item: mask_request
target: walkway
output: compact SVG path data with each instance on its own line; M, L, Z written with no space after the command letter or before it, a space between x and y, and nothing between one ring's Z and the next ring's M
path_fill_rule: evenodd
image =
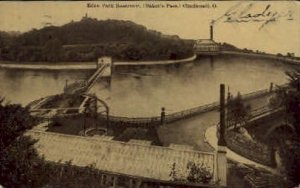
M96 63L94 62L57 62L53 64L53 63L46 62L36 63L19 63L7 61L7 62L0 61L0 68L20 69L37 70L93 70L97 68ZM168 65L177 64L188 63L194 61L197 57L197 55L193 54L192 56L187 58L175 60L169 60L147 61L124 61L114 62L114 66L147 66Z
M75 94L75 93L79 94L86 93L91 89L100 77L110 77L111 75L111 61L106 62L106 61L101 61L102 59L100 60L101 62L102 63L98 63L98 65L97 69L93 74L87 81L81 82L75 82L66 86L64 89L64 93Z
M99 66L93 75L87 80L86 84L85 88L86 86L86 93L90 90L101 76L103 76L104 73L106 69L111 69L111 65L109 64L108 64L102 63L104 64L99 64Z
M203 151L210 151L214 150L207 142L205 138L205 133L207 128L217 125L219 122L219 113L217 109L212 111L206 112L191 118L189 118L171 123L164 126L160 127L158 131L159 137L164 144L167 145L171 143L181 144L194 146L194 148ZM270 95L269 95L258 98L260 99L252 99L246 103L248 103L251 105L252 109L257 109L267 105Z
M270 172L274 174L279 175L280 174L277 169L273 168L257 163L242 156L227 148L227 158L242 163L257 166L255 167L261 168ZM216 126L212 126L208 128L205 133L205 137L209 144L215 149L217 149L217 139L216 130Z
M205 140L205 130L210 127L216 125L218 122L218 112L215 110L205 113L201 114L197 116L184 120L180 120L160 127L158 131L158 134L161 141L163 143L167 146L171 143L189 145L193 146L195 149L203 151L215 151Z

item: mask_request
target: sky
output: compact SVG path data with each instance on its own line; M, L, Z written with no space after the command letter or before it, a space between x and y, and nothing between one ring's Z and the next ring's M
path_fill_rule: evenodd
M165 34L176 35L186 39L194 39L209 38L209 25L212 20L218 20L214 25L214 31L215 41L220 42L227 42L235 45L241 48L249 48L274 53L280 53L293 52L300 57L300 3L287 1L261 2L248 2L227 1L223 2L219 1L215 2L201 1L169 2L157 1L153 3L161 8L144 8L145 4L150 2L136 2L132 1L128 2L119 2L119 4L134 5L139 5L141 8L102 8L103 4L113 4L114 7L118 2L107 1L97 2L89 2L100 6L96 8L87 8L88 2L57 2L0 2L0 30L9 31L18 31L25 32L35 28L42 28L47 22L57 26L62 25L71 21L79 21L86 13L90 17L102 20L110 19L129 20L145 26L149 29L157 30ZM289 20L284 16L279 18L260 29L262 23L253 21L245 22L225 22L226 17L222 16L231 9L230 13L236 12L237 14L243 12L247 6L252 8L247 11L253 15L263 12L268 5L270 14L277 13L281 15L287 15L290 11L293 18ZM183 8L184 4L203 6L209 5L211 8ZM181 6L181 8L167 8L168 5L173 5Z

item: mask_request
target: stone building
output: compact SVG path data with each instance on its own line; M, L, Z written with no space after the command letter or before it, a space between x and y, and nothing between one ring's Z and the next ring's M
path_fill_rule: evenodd
M210 27L210 39L200 39L195 42L194 46L194 50L195 54L202 54L213 55L219 52L220 50L220 44L219 44L215 42L213 37L214 33L214 28L212 24Z

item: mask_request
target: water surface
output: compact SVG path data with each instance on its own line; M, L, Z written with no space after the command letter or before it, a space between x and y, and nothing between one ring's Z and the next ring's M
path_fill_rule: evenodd
M161 107L165 107L167 113L175 112L193 107L210 103L218 100L219 96L219 83L225 83L229 88L231 93L236 94L239 90L242 94L261 89L269 88L271 81L275 84L283 84L287 82L285 71L290 70L290 67L282 63L271 60L252 58L231 57L214 57L213 63L209 58L201 58L195 62L180 66L176 68L159 68L132 70L120 70L116 71L112 78L112 84L110 89L106 88L103 81L99 81L91 90L90 93L94 93L100 98L104 99L110 105L110 111L113 115L142 117L140 116L155 116L160 114ZM62 92L67 79L69 83L78 80L86 79L93 73L89 71L39 71L4 69L0 69L0 95L5 96L8 101L25 105L31 101L49 95L57 94Z

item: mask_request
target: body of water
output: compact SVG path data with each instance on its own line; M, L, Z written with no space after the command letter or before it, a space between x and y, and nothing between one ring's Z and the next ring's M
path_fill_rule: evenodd
M110 89L106 88L101 80L90 90L90 93L94 93L109 104L111 114L122 116L134 116L136 117L160 115L161 107L165 107L167 113L170 113L213 102L219 100L219 84L222 83L229 87L231 93L235 94L239 91L243 94L262 89L269 88L271 81L275 84L283 84L287 82L287 77L284 72L292 69L291 67L277 61L253 58L235 57L225 56L227 57L214 57L213 62L208 58L201 58L191 63L176 67L171 67L131 70L121 70L115 71L112 80L112 84ZM94 72L90 71L51 71L0 69L0 95L5 97L9 102L25 105L31 101L45 96L62 93L67 79L69 83L78 80L86 79Z

